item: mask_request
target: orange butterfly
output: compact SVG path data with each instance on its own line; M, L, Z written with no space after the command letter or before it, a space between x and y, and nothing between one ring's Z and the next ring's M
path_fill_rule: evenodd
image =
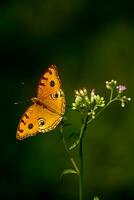
M23 115L18 125L16 136L17 140L21 140L27 137L35 135L39 132L44 133L54 129L59 123L62 119L65 111L65 105L66 105L65 101L65 97L63 92L61 88L61 83L56 66L54 65L50 65L46 71L43 74L39 82L38 86L37 95L37 99L36 97L32 98L33 103L26 111Z

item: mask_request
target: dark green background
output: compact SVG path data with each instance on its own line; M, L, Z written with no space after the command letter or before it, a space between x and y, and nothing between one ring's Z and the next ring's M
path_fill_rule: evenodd
M63 169L72 167L64 149L58 127L53 131L48 134L29 138L23 141L16 141L15 136L18 122L22 114L31 103L27 102L17 105L13 103L17 101L25 101L36 95L38 81L42 72L51 63L58 65L59 72L61 77L66 98L67 104L71 104L74 99L74 90L84 86L90 91L94 87L98 92L105 96L105 81L115 79L121 83L125 84L128 88L126 94L133 99L123 110L118 103L113 105L91 124L84 139L84 190L85 200L92 200L94 195L98 195L101 200L130 199L134 199L134 125L133 114L134 108L133 104L134 68L134 17L133 4L129 1L111 0L113 1L63 0L15 1L1 1L0 6L0 88L1 99L0 118L1 123L0 138L0 199L15 199L78 200L78 188L77 177L72 175L64 177L63 185L60 182L60 174ZM73 126L66 128L65 134L69 135L72 132L79 130L79 116L66 108L66 115Z

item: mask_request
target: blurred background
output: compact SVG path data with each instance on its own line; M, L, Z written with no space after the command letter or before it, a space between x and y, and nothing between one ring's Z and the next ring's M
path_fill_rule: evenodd
M129 1L111 0L113 1L67 0L62 1L50 0L40 0L36 1L26 0L21 1L11 0L0 2L0 80L1 100L0 119L1 123L0 158L0 199L20 199L73 200L78 200L78 182L77 177L70 175L64 177L62 185L60 182L60 174L64 169L72 167L64 148L58 126L54 131L48 134L40 135L26 139L22 141L16 141L15 135L18 122L23 113L31 103L26 101L35 96L37 92L37 85L41 75L45 68L50 64L56 64L58 67L68 106L74 101L74 90L84 86L90 91L94 87L102 96L106 94L105 81L114 79L128 87L126 95L133 99L123 110L119 103L114 104L108 109L88 127L84 140L84 192L85 200L92 200L94 196L99 196L100 200L125 200L134 198L134 127L133 118L134 108L133 104L134 56L134 19L133 4ZM67 108L65 114L68 120L72 125L65 128L64 134L67 136L73 132L78 132L80 127L79 121L80 117ZM25 101L17 106L14 102ZM77 150L73 153L78 161Z

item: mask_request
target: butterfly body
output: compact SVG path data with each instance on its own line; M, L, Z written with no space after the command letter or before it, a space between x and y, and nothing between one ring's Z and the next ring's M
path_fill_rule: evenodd
M32 98L32 100L33 104L29 107L23 115L20 121L17 129L16 138L20 140L21 140L27 137L35 135L39 132L44 133L54 129L60 122L62 120L64 112L65 112L65 99L64 94L61 88L61 82L58 75L57 69L55 65L50 65L47 70L43 74L39 82L38 86L37 97Z

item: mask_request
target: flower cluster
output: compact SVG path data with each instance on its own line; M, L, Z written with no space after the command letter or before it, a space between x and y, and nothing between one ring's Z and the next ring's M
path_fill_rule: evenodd
M132 99L125 96L123 96L123 92L127 89L127 87L123 85L117 85L117 81L116 80L112 80L110 81L106 81L106 88L112 91L115 89L117 93L116 101L117 100L119 100L121 102L121 106L124 107L125 107L125 103L126 103Z
M75 91L75 103L72 103L72 107L73 105L72 109L75 110L79 109L80 108L88 107L90 104L89 97L88 97L86 88L82 88L84 89L76 90Z
M116 87L117 83L117 81L116 80L112 80L110 81L106 81L106 88L110 90L112 90Z
M103 107L105 106L105 102L104 98L97 94L96 96L95 92L94 88L88 96L88 93L86 89L87 88L82 88L84 89L75 90L75 101L76 102L72 103L72 108L73 110L82 111L84 109L89 113L87 114L92 116L92 118L95 118L95 110L99 107Z
M112 102L117 100L121 102L121 106L124 107L127 102L131 100L132 99L125 96L123 96L123 92L127 89L126 86L122 85L117 85L117 81L116 80L112 80L110 81L106 81L106 88L111 91L110 98L110 99L106 104L104 98L105 97L102 97L98 94L95 93L95 89L92 89L89 95L86 88L75 90L75 101L76 102L72 103L72 109L80 112L84 112L84 111L88 112L88 115L91 115L92 118L95 118L96 112L96 110L100 107L104 107L108 105Z
M125 107L125 103L126 103L132 99L130 98L125 97L127 96L122 96L121 101L120 99L121 103L121 106L124 107Z

